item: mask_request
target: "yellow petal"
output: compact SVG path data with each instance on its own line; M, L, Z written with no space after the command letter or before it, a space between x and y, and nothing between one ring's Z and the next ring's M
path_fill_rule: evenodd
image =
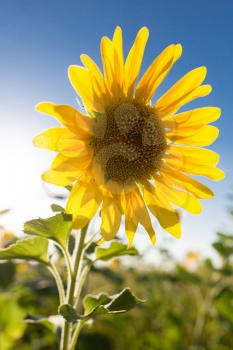
M208 165L197 164L195 165L183 163L184 162L177 158L166 158L165 160L165 164L177 171L180 171L185 172L189 174L196 175L204 176L209 178L213 180L220 180L224 178L224 172L221 170L212 166Z
M191 128L183 129L172 132L167 132L166 134L168 138L172 141L177 144L182 144L194 146L207 146L213 143L217 138L219 134L219 129L211 125L207 125L197 129L193 128Z
M175 63L180 57L182 52L182 48L180 44L175 45L171 45L166 48L152 63L144 74L137 86L136 91L136 99L141 101L145 103L149 102L156 90L161 83L169 72Z
M135 222L133 219L133 210L131 198L125 195L122 197L125 199L122 201L126 203L124 203L125 215L125 229L128 240L129 246L132 246L135 234L138 226L138 222Z
M88 138L93 133L92 130L93 123L92 119L82 114L71 106L67 105L57 105L51 102L43 102L36 105L36 110L42 113L53 116L58 119L61 123L81 138Z
M66 186L71 184L76 180L83 174L81 171L71 172L62 172L51 170L49 170L42 174L42 179L46 182L56 185L61 186Z
M167 149L167 154L165 155L165 159L170 158L177 158L184 166L189 165L187 166L198 165L205 165L216 166L219 161L219 155L215 152L211 150L203 148L190 147L180 146L169 146Z
M206 85L202 85L198 87L189 93L178 101L171 105L168 105L167 108L162 111L157 111L162 119L166 120L166 119L171 117L172 113L173 114L183 106L188 103L195 99L206 96L207 95L212 91L212 89L211 85L207 84Z
M189 127L199 127L204 126L204 125L215 121L218 120L221 114L221 109L216 107L201 107L203 108L199 108L181 113L177 114L170 119L163 122L164 127L173 129L178 130Z
M68 135L70 136L65 136L60 138L58 142L58 151L63 155L67 157L72 157L76 158L89 156L92 157L90 148L88 148L87 144L85 141L78 139L76 135Z
M144 186L144 199L147 205L152 213L157 219L162 227L168 232L177 238L181 237L181 231L180 220L178 215L174 209L170 204L167 199L164 195L159 188L155 188L151 183L145 181Z
M125 91L128 97L132 97L134 89L134 85L139 74L143 58L145 48L149 35L149 33L148 28L144 27L139 30L134 43L127 57L125 65Z
M110 94L114 96L115 90L115 50L113 44L109 38L107 37L103 37L101 41L101 46L100 46L102 62L104 71L105 82Z
M162 110L167 109L167 106L172 105L182 99L188 94L192 91L194 90L201 85L205 78L207 72L206 67L199 67L189 72L179 80L157 101L156 106L157 110Z
M72 214L74 225L74 227L78 229L83 227L87 225L87 224L93 217L96 213L100 205L102 198L97 186L95 185L94 181L86 182L80 181L74 185L72 189L67 203L66 210L67 213Z
M198 181L182 173L165 166L161 169L162 174L166 173L166 179L169 180L171 185L174 185L191 193L197 197L198 198L205 199L209 199L214 197L214 193L207 187Z
M62 128L50 128L36 136L33 140L34 145L40 148L44 148L48 149L52 151L58 151L58 144L61 137L69 135L73 135L68 129Z
M54 170L64 172L75 172L79 170L83 170L87 169L90 164L91 160L89 156L85 157L70 158L63 155L59 153L54 159L51 165L51 169Z
M112 197L104 197L102 206L101 211L101 217L102 221L101 226L101 233L105 240L111 240L117 233L119 229L121 221L121 215L122 215L119 203L117 198L116 197L110 198Z
M115 49L115 58L116 56L115 63L116 77L118 81L119 86L121 89L123 84L124 78L124 59L123 48L122 31L120 27L118 26L117 26L114 33L112 41Z
M128 198L130 205L132 209L132 217L131 221L133 222L133 226L137 226L139 222L143 227L144 227L149 235L152 242L154 244L156 243L156 239L155 232L152 226L150 217L147 209L143 199L139 191L135 189L135 190L131 192L128 194Z
M188 211L193 214L198 214L201 212L202 208L201 204L196 197L189 193L182 191L179 190L173 187L167 186L165 185L167 180L163 181L163 177L160 177L156 182L156 186L158 186L160 190L163 194L168 200L170 202L177 206L182 208Z
M101 100L99 95L98 94L93 88L93 86L90 71L87 69L83 67L79 66L71 65L68 70L68 75L71 83L77 93L82 99L85 106L88 110L94 110L92 111L102 112L104 111L104 107Z

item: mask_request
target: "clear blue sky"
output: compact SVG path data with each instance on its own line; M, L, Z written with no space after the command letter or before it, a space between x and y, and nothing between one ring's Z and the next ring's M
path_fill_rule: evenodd
M219 139L212 148L222 154L221 166L228 172L227 180L212 186L217 195L212 204L204 204L204 214L200 218L192 217L188 219L189 224L199 232L204 226L212 230L223 222L222 216L225 194L231 188L233 164L232 156L233 104L232 88L233 70L233 20L233 2L229 0L216 1L202 0L191 1L179 0L157 1L121 0L77 1L43 0L39 1L23 0L0 0L0 93L1 163L3 167L0 184L0 196L5 202L0 201L0 207L10 206L14 208L18 226L24 218L16 203L20 196L25 210L30 214L36 215L32 207L38 208L38 215L44 213L39 204L46 200L38 194L43 191L35 181L39 179L39 173L49 165L49 157L43 151L34 150L31 144L31 138L46 127L55 125L55 121L35 114L33 109L35 104L44 100L51 100L58 103L69 103L75 105L75 94L67 79L67 67L71 64L79 64L79 54L87 53L99 62L99 40L104 35L111 36L116 25L120 25L123 29L125 50L128 50L138 29L145 24L150 30L150 36L143 65L144 69L160 51L169 44L179 42L183 44L183 55L159 91L158 95L189 70L197 66L204 65L208 67L207 81L213 85L213 91L210 96L196 102L192 105L216 105L222 108L222 117L217 124L221 131ZM34 187L36 199L32 196ZM209 239L214 239L209 232ZM7 197L7 191L12 194Z

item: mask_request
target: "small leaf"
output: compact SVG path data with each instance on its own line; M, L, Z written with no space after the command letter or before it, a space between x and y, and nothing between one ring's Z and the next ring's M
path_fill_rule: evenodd
M126 255L134 255L132 256L138 255L138 253L137 249L133 247L129 248L124 244L120 242L116 241L112 241L109 247L107 248L103 248L97 247L95 251L96 256L96 260L102 260L106 261L112 259L112 258L121 256Z
M85 316L87 319L95 315L111 314L115 314L124 313L130 310L134 307L143 302L143 301L138 299L130 290L131 289L126 288L120 293L110 297L106 294L100 294L98 297L89 295L84 298L84 302Z
M63 212L66 210L61 206L59 205L54 203L54 204L51 205L51 208L53 212Z
M133 308L140 303L142 303L142 301L135 297L135 295L129 290L131 289L124 289L122 292L115 296L107 307L109 313L123 313L128 311Z
M66 247L69 234L72 228L72 216L68 214L64 213L56 214L56 215L46 219L41 218L29 221L24 224L24 232L28 234L35 235L48 238L55 241L65 248Z
M91 313L97 308L102 305L104 305L110 302L111 300L111 299L107 294L103 293L98 296L97 297L89 295L85 297L84 302L85 313L87 314Z
M35 260L39 262L47 264L49 263L48 248L48 240L44 238L40 237L31 237L23 239L17 241L13 244L4 249L0 249L0 260L8 260L16 259L31 260Z
M58 313L63 316L65 320L72 323L72 322L76 322L79 318L79 317L76 312L72 305L68 304L64 304L60 306L59 305Z

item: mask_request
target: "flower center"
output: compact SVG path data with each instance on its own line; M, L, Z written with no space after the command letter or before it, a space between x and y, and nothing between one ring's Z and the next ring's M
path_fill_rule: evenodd
M125 183L129 184L136 181L142 181L150 177L152 173L158 170L160 166L162 157L166 147L165 132L160 120L155 114L154 110L149 106L142 105L134 102L124 102L116 106L112 106L106 110L106 113L99 116L97 118L94 130L94 135L91 141L91 145L94 149L95 161L99 163L103 172L106 181L111 180L121 183Z

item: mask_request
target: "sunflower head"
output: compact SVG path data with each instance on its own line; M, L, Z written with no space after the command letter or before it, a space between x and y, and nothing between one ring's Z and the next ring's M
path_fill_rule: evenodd
M203 107L179 113L179 109L194 99L205 96L210 93L212 86L203 84L206 74L206 67L199 67L189 72L180 79L163 95L152 104L152 99L157 89L183 52L180 44L173 44L164 49L155 59L137 82L140 72L144 51L149 33L146 27L141 28L126 58L123 53L122 29L117 26L112 39L103 36L100 46L103 68L103 72L89 56L81 55L82 66L70 66L68 72L71 83L82 100L86 113L67 105L56 105L50 102L40 103L36 110L56 117L63 126L49 129L33 139L36 146L47 148L58 153L49 170L42 175L45 181L62 186L73 185L67 204L67 212L72 214L75 228L80 228L86 225L99 209L101 214L101 234L106 241L112 239L118 231L124 215L125 231L131 244L137 228L140 223L147 231L153 243L155 242L155 232L151 220L151 213L162 227L176 237L180 237L180 216L177 211L177 206L195 214L201 211L200 199L207 199L213 196L212 191L189 175L202 175L214 180L220 180L225 174L215 166L220 158L215 152L201 147L210 145L218 137L218 129L208 124L218 119L220 115L220 109L216 107Z

